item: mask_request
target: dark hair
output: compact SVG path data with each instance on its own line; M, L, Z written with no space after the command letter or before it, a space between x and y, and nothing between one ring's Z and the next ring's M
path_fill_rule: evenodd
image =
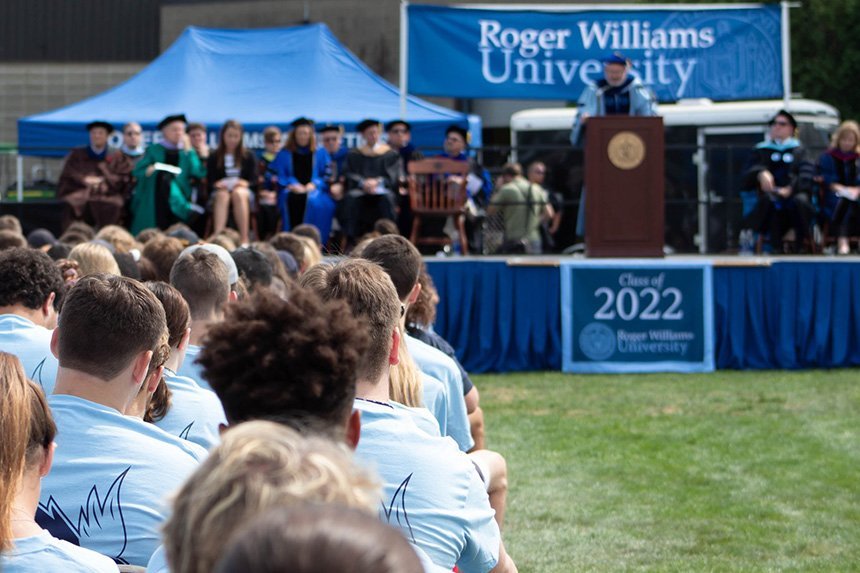
M186 134L196 130L202 130L205 132L208 130L204 124L197 122L189 122L186 127Z
M55 293L54 308L59 310L65 289L62 274L60 270L47 254L28 248L15 248L0 252L0 306L9 306L20 304L29 309L38 309L46 302L51 293Z
M165 236L159 236L153 238L144 245L142 252L142 256L152 262L156 270L158 280L166 282L170 280L171 269L182 251L185 248L180 240L173 237Z
M510 162L504 164L502 168L502 175L512 177L522 176L522 168L520 164L516 162Z
M216 254L204 249L197 249L179 258L170 272L170 284L180 292L188 304L192 318L203 318L215 311L219 311L228 300L230 292L230 285L227 267Z
M405 300L417 282L419 273L422 263L422 258L416 247L404 237L397 235L385 235L375 239L364 245L358 256L379 264L391 278L397 291L397 295L401 301Z
M293 233L285 232L279 232L269 239L269 243L277 250L285 251L290 253L296 261L299 269L302 269L305 261L305 251L304 244L300 238Z
M122 275L123 276L137 280L140 280L141 276L140 268L131 253L123 253L117 252L112 254L119 268Z
M145 282L158 280L158 274L156 266L148 258L141 256L137 263L140 277L138 280Z
M14 248L27 247L28 245L27 240L20 234L14 231L6 229L0 229L0 251Z
M390 219L383 218L378 220L374 223L373 230L378 233L382 236L392 234L396 235L399 234L399 229L394 221Z
M769 125L773 125L778 117L784 117L791 124L794 129L796 129L798 124L795 118L791 113L784 109L780 109L772 118L769 122Z
M71 251L71 247L67 244L58 241L51 246L46 252L46 253L52 260L56 261L60 259L68 258Z
M190 324L191 318L189 307L182 295L177 289L170 285L161 281L147 281L145 285L156 297L164 308L168 333L168 346L176 349Z
M267 287L271 285L273 276L273 267L267 256L260 251L252 247L245 247L233 251L231 255L236 265L241 277L243 277L250 292L254 292L259 287Z
M290 293L289 300L283 300L267 290L256 292L245 300L228 306L224 321L211 326L198 359L203 368L203 375L221 400L230 424L255 419L265 419L289 424L297 418L321 419L331 428L342 428L353 407L357 370L368 343L367 336L342 302L324 302L314 293L298 288Z
M156 297L140 283L131 279L104 274L93 274L80 279L68 294L58 321L58 351L60 367L81 371L104 380L110 380L126 368L138 353L158 349L166 335L166 323L164 310Z
M277 277L286 285L290 285L293 281L293 277L289 275L287 270L283 262L280 258L278 252L269 242L258 241L251 244L255 249L265 255L272 266L273 278Z
M238 130L240 134L239 142L235 151L234 159L237 166L241 166L241 163L246 154L243 139L244 129L241 123L236 120L228 119L222 126L219 135L219 143L215 153L217 164L220 170L224 168L224 163L227 152L224 136L227 130L232 128Z
M143 421L153 424L164 418L170 409L172 397L172 392L166 383L163 377L159 377L159 380L153 393L150 397L143 415ZM159 346L153 353L146 376L147 380L159 368L165 364L169 357L170 353L170 348L167 344L167 334L163 339L165 344ZM145 391L143 387L140 391Z
M414 550L399 531L375 518L357 510L333 504L306 504L290 507L278 507L254 517L233 534L214 570L215 573L278 573L284 571L295 573L422 573L424 569Z

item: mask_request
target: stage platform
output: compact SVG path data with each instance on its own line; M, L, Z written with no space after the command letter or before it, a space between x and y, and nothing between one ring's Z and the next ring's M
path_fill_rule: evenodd
M655 264L704 263L712 266L713 342L714 365L718 369L791 369L848 367L860 365L860 257L799 256L795 257L673 256L662 259L639 259ZM599 265L614 259L586 259L578 257L541 256L537 257L461 257L425 259L440 295L436 330L454 346L464 367L472 373L562 369L562 332L561 267L566 260Z

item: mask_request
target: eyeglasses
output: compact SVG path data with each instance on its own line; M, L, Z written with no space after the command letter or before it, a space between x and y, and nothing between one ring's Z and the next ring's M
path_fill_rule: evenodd
M406 307L405 305L401 303L400 308L400 316L402 317L404 316L406 311Z
M333 142L338 141L338 137L334 136L335 137L323 137L322 140L324 142Z
M403 134L407 133L407 130L400 128L396 128L398 129L394 129L390 130L390 133L399 134Z
M128 131L124 133L124 134L128 136L135 135L140 135L143 133L140 131Z
M790 122L784 121L775 121L771 122L771 125L784 126L789 126L791 125Z

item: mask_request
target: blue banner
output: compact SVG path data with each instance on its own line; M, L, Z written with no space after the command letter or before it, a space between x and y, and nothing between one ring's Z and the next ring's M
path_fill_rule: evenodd
M714 370L713 332L712 269L710 263L661 263L617 259L610 262L580 261L563 263L561 267L562 369L566 372L610 373L615 372L705 372Z
M602 77L602 58L618 50L632 61L632 72L654 91L661 102L672 102L684 98L709 98L715 101L782 98L781 17L779 4L735 8L728 5L706 8L676 6L653 9L640 5L598 9L564 6L557 9L493 9L414 5L408 6L408 88L410 93L465 98L556 99L577 100L584 86Z

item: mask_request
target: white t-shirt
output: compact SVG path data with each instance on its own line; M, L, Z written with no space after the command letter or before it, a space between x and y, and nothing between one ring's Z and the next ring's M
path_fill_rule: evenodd
M155 423L155 425L170 434L195 443L208 450L220 443L220 424L227 425L224 411L220 401L213 391L202 388L192 379L178 375L165 368L163 377L172 393L169 410L165 417Z
M499 558L500 534L484 485L471 461L450 438L433 437L419 429L409 414L386 403L355 399L355 408L361 414L361 432L355 459L378 473L383 482L383 503L380 513L381 520L401 529L408 540L426 552L435 564L450 571L456 564L462 573L487 572L495 566Z
M16 355L22 363L26 375L42 387L47 396L53 392L59 363L50 350L50 343L53 331L44 328L23 317L13 314L0 315L0 351Z
M462 376L455 362L441 351L409 335L405 335L406 344L409 352L419 369L426 374L439 380L447 386L448 409L447 414L447 425L444 434L454 439L462 451L466 452L474 446L464 396Z
M208 454L200 446L171 435L156 427L137 418L126 416L112 408L74 396L54 394L48 398L58 430L52 471L42 480L42 490L36 518L39 524L56 537L108 556L119 563L145 566L160 541L160 528L168 515L167 496L176 491Z
M117 573L118 569L116 563L108 557L52 537L48 531L44 530L39 535L14 540L14 547L0 556L0 570L6 573L42 573L49 572L80 573Z

